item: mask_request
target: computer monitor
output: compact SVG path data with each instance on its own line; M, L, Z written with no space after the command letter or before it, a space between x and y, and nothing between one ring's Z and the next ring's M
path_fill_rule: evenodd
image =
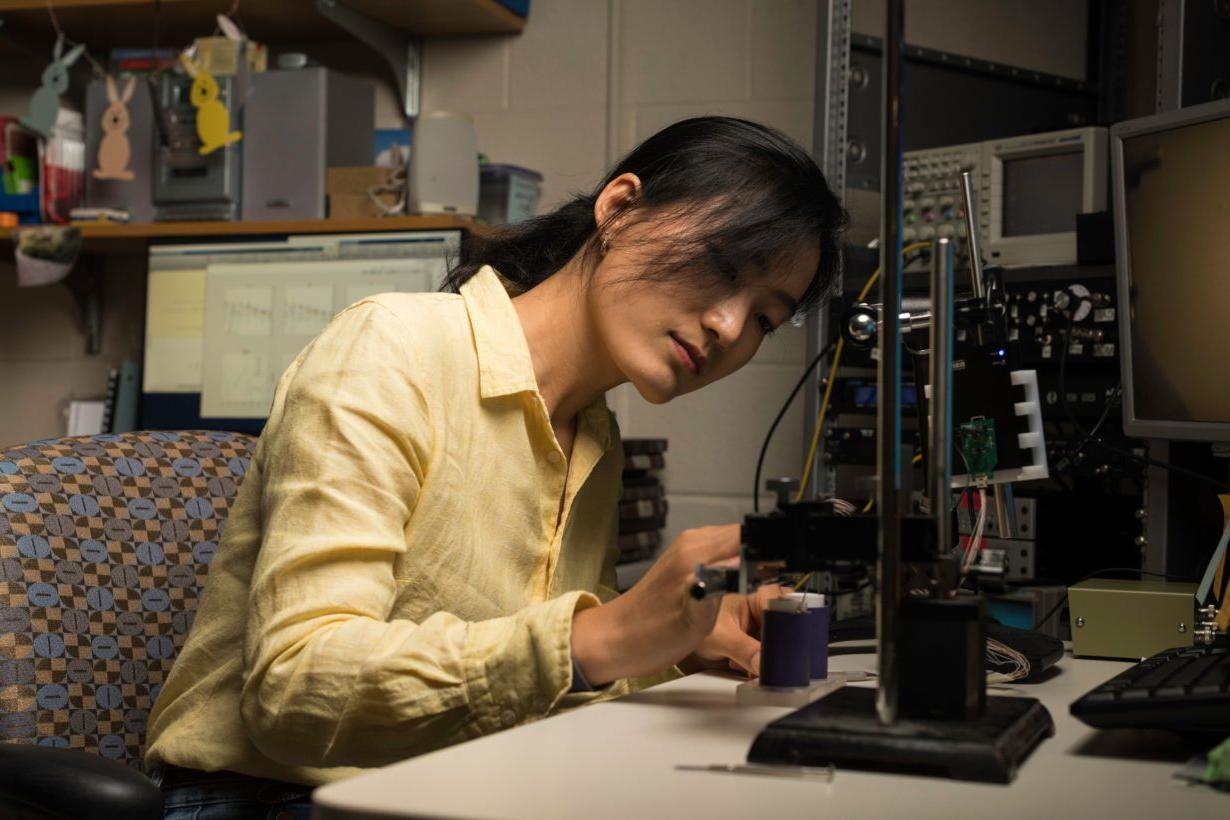
M338 311L368 295L392 291L428 291L438 289L448 268L460 255L460 230L260 237L208 242L151 245L140 425L144 428L192 429L201 428L259 433L264 424L278 378L303 347L315 337Z
M1230 441L1230 256L1230 101L1220 101L1117 124L1110 130L1123 393L1124 430L1128 435L1144 438Z

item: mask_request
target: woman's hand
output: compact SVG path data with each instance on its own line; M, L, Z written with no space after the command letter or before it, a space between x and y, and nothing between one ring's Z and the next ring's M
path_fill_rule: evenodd
M703 668L715 668L727 665L732 669L745 672L752 678L760 675L760 636L764 612L770 600L786 596L790 589L776 585L759 586L752 595L728 594L722 597L719 613L714 628L697 648L692 657Z
M619 678L654 674L676 663L700 647L713 631L724 606L722 598L708 598L697 602L689 593L697 563L711 565L738 561L741 528L736 524L693 529L683 532L630 590L607 604L582 610L573 617L571 652L589 683L599 686ZM730 628L726 625L718 639L718 646L727 646ZM730 623L739 624L739 616L732 611Z

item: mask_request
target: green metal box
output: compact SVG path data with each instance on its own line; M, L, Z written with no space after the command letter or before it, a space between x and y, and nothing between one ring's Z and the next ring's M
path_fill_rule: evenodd
M1110 579L1095 579L1082 582L1069 588L1069 605L1073 655L1083 657L1118 658L1136 660L1147 657L1165 649L1193 645L1196 583Z

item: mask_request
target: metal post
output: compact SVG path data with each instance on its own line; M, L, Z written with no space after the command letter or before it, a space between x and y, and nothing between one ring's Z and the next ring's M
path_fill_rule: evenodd
M952 250L948 239L942 238L934 242L930 283L932 321L930 327L931 340L929 366L931 428L929 441L928 484L931 512L936 518L937 544L941 554L947 554L954 545L951 520L952 446L951 436L952 424L953 267Z
M900 124L901 110L901 74L903 67L904 0L886 0L886 26L883 52L882 193L881 235L880 239L882 319L879 334L877 437L877 465L878 469L877 506L880 513L878 555L877 640L878 659L877 713L882 724L895 723L898 712L900 677L898 649L901 584L901 380L900 355L901 267L902 148Z
M1155 108L1158 113L1180 109L1183 103L1183 70L1185 14L1186 0L1158 0L1157 25L1157 52Z
M971 175L968 170L962 170L960 178L960 184L965 215L967 250L969 260L972 294L981 301L986 298L986 293L977 227L978 222L973 195ZM1000 538L1015 538L1008 507L1008 491L1002 484L993 485L991 501L995 511ZM977 329L977 339L980 344L984 342L983 329L980 324Z
M967 250L969 256L972 293L977 299L983 299L985 295L982 266L977 229L978 222L973 197L971 176L968 170L962 170L960 180L965 215Z

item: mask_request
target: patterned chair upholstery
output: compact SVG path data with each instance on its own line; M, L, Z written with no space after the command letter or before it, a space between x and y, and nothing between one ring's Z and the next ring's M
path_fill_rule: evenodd
M148 713L190 628L212 556L256 439L238 433L159 431L44 440L0 452L0 741L86 751L140 769Z

